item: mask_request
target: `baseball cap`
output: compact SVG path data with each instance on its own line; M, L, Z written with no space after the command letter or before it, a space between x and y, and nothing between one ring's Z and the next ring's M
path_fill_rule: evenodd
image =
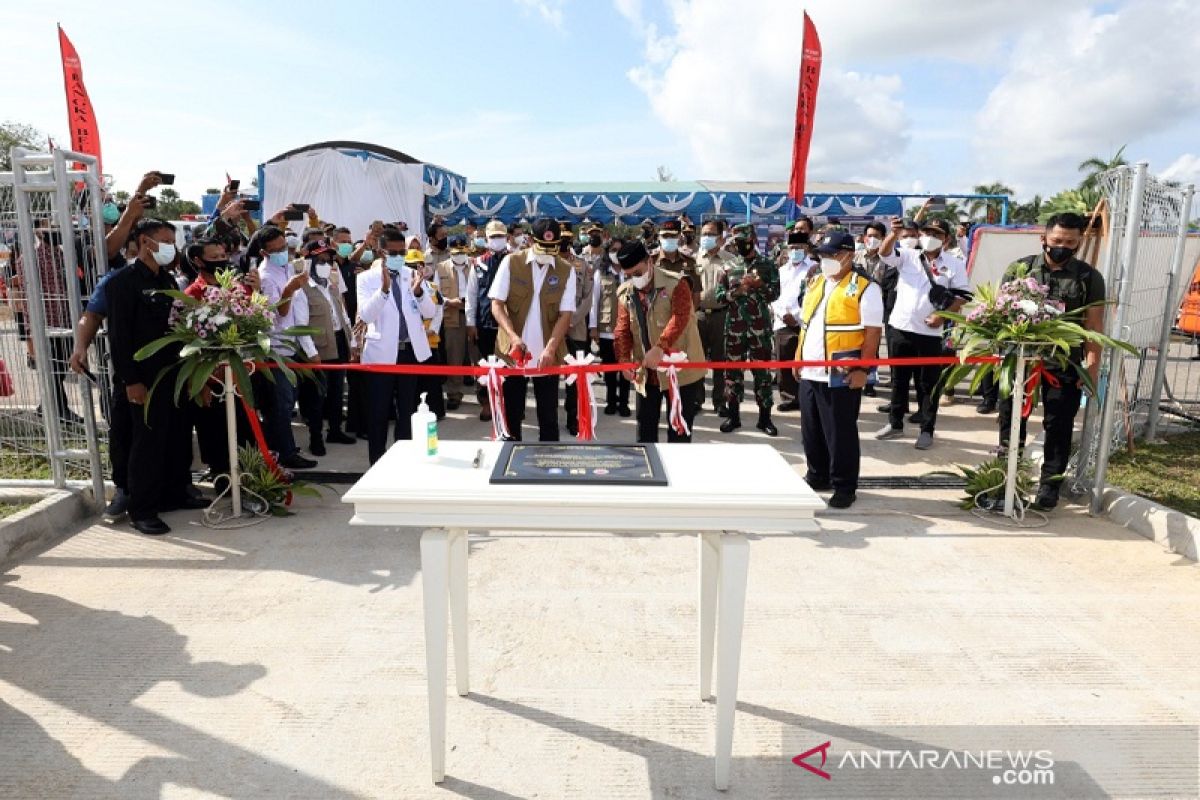
M947 237L951 236L951 230L950 225L945 219L932 219L922 224L919 230L924 231L935 230Z
M485 227L485 235L489 237L497 235L507 236L508 231L504 223L498 220L490 220Z
M841 252L854 252L856 248L854 237L849 233L842 231L831 231L822 236L817 246L817 253L824 255L832 255Z

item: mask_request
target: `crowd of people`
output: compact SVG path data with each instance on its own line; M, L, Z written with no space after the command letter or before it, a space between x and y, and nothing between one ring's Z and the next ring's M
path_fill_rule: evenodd
M182 289L198 300L225 270L235 270L246 292L263 292L279 312L271 344L289 361L301 364L473 364L490 355L528 371L502 382L507 436L520 441L530 383L539 441L558 441L563 430L577 436L576 387L540 370L562 365L568 353L593 352L605 363L630 365L624 372L606 372L599 393L604 415L635 417L638 442L658 442L668 395L662 364L666 354L684 352L689 361L847 360L848 366L751 371L758 432L778 436L772 410L799 411L809 484L831 494L829 505L845 509L855 501L860 457L858 422L862 396L874 397L878 371L854 364L859 359L947 354L947 313L970 300L963 252L966 231L918 211L914 217L871 223L857 236L834 222L820 227L802 216L775 242L760 242L755 226L683 218L643 222L639 232L622 237L600 224L546 219L510 226L496 219L454 230L437 217L418 235L403 222L377 221L359 235L299 201L256 223L246 200L227 187L209 223L198 228L180 253L173 225L145 217L146 199L161 177L149 172L126 204L104 203L105 248L109 263L76 327L70 369L87 371L90 345L105 327L112 359L113 392L106 400L115 497L106 511L150 535L169 531L158 511L205 506L190 477L192 431L212 477L229 472L224 413L204 393L201 403L146 403L147 388L179 359L177 346L138 361L136 351L168 331L172 301L156 289ZM411 439L410 418L422 396L438 418L461 407L473 389L481 422L492 418L481 380L388 372L322 369L293 384L278 370L254 375L254 396L268 445L284 469L313 470L329 447L366 440L369 463L379 460L392 440ZM1072 310L1105 297L1102 277L1074 256L1083 235L1083 219L1065 213L1049 221L1040 251L1025 263ZM917 424L916 449L933 447L938 407L954 395L939 385L942 367L893 367L882 440L902 439L906 422ZM687 443L696 414L715 412L726 435L740 428L746 393L743 370L708 371L684 366L677 371L684 426L667 425L667 441ZM1063 374L1059 388L1045 392L1046 460L1037 503L1045 509L1055 506L1080 397L1075 379ZM987 386L978 403L981 414L997 411L996 387ZM307 455L293 435L296 414L308 430ZM1094 371L1100 352L1090 348L1075 357ZM239 409L237 437L250 442L250 422ZM1101 329L1100 311L1090 310L1087 326ZM306 326L312 334L283 336L291 326ZM39 264L55 243L38 241ZM1009 443L1002 423L999 452Z

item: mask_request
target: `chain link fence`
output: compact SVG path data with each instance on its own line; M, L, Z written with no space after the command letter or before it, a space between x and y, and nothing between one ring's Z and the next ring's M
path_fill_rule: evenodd
M1185 260L1192 187L1182 187L1148 176L1146 163L1120 168L1101 174L1098 184L1106 209L1105 245L1099 267L1104 274L1110 307L1106 311L1106 333L1134 345L1138 355L1110 352L1102 363L1099 397L1087 403L1081 440L1074 468L1076 489L1093 492L1093 510L1098 512L1101 488L1110 454L1135 446L1135 440L1200 423L1200 368L1194 371L1191 356L1197 352L1196 343L1175 332L1178 310L1189 284L1194 260Z
M103 464L105 460L107 359L91 359L90 366L97 383L73 373L68 365L74 345L74 329L88 298L106 266L101 215L102 187L93 158L72 153L41 154L13 148L13 172L0 174L0 267L4 296L0 314L0 356L10 377L12 392L0 397L0 483L7 485L85 485L103 498Z

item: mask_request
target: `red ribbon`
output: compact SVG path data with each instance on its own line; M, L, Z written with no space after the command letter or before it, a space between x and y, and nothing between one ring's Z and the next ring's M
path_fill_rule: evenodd
M1027 418L1031 415L1035 398L1035 393L1039 384L1043 380L1052 387L1059 388L1061 384L1060 379L1047 369L1043 361L1037 361L1034 365L1028 378L1025 383L1025 395L1022 410L1022 418Z

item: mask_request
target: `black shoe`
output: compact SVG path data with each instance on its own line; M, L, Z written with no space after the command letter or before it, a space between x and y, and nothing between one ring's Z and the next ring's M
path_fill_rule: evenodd
M165 512L180 510L198 510L207 508L211 503L201 497L188 496L183 498L168 502L158 510Z
M578 436L578 423L568 423L566 428L570 436L574 437Z
M618 410L619 415L623 418L628 418L632 416L632 412L628 405L620 406Z
M1058 505L1059 499L1059 491L1057 487L1043 484L1039 489L1038 493L1032 507L1036 510L1047 511L1054 509Z
M997 408L996 404L987 401L983 401L978 404L976 408L976 413L983 415L996 412Z
M772 422L770 409L760 408L759 419L756 425L757 429L763 432L770 437L774 437L778 436L778 430Z
M799 404L797 400L790 400L780 404L776 409L781 412L787 412L799 410Z
M719 429L723 433L730 433L738 429L742 426L740 419L740 411L735 407L729 407L726 421L722 423Z
M879 413L888 414L891 412L892 407L890 403L880 405L877 409Z
M446 406L447 411L453 411L458 409L461 405L461 399L447 399Z
M728 408L724 406L717 405L714 406L714 410L717 415L722 418L728 417Z
M290 469L297 470L311 469L316 467L318 462L314 460L306 458L297 452L286 458L278 459L278 464L283 467Z
M805 478L805 480L813 491L821 492L830 491L832 487L830 481L827 479L821 480Z
M129 496L123 489L117 488L111 501L104 510L104 516L111 518L118 518L127 513L129 501Z
M877 393L874 385L868 384L863 388L863 393L865 397L874 398L877 396Z
M329 433L325 438L326 443L342 444L349 445L356 444L357 440L339 431Z
M836 491L827 502L829 508L842 509L848 508L856 501L856 495L852 492L848 492Z
M325 456L327 452L323 441L320 436L315 436L310 438L309 451L312 455L319 457Z
M616 404L607 404L604 409L603 413L609 416L616 415L618 410Z
M908 422L919 425L924 423L925 419L924 415L920 412L916 412L908 417Z
M170 527L160 518L156 516L154 517L131 521L131 526L140 533L147 535L162 535L170 532Z

